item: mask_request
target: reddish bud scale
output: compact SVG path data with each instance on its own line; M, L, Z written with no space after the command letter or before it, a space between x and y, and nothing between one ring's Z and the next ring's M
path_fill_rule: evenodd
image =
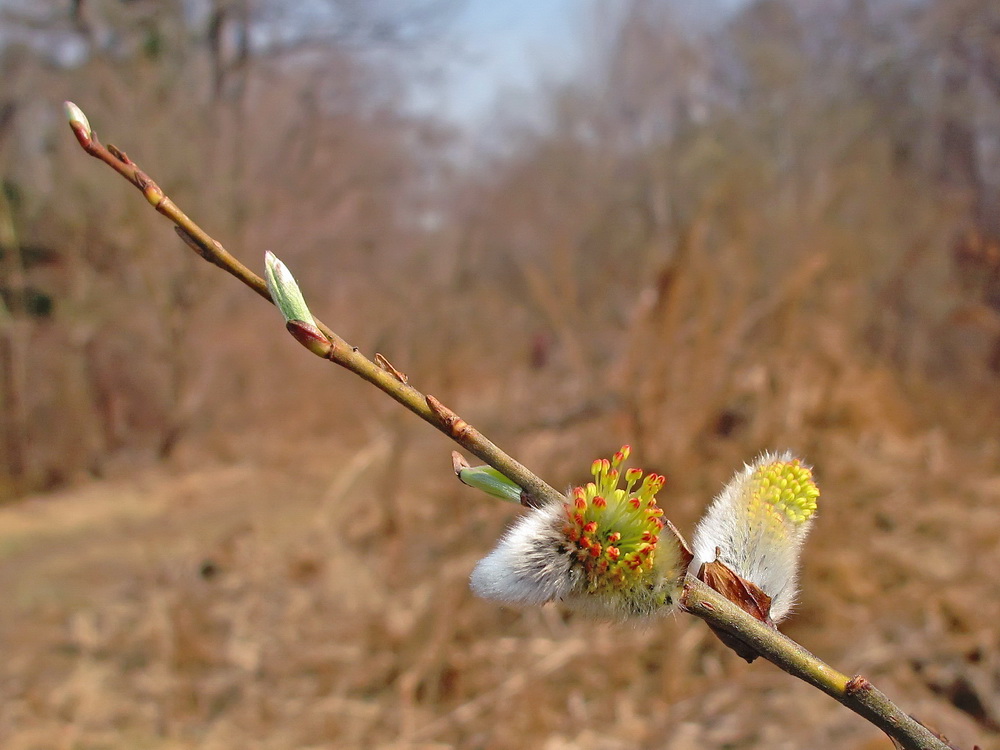
M286 323L286 329L299 343L316 355L326 357L331 352L333 345L316 326L304 321L291 320Z

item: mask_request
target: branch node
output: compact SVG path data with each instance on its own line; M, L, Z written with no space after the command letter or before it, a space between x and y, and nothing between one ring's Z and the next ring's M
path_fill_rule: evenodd
M429 394L424 397L427 405L453 438L457 439L465 435L471 427L452 410L445 406L436 398Z
M112 144L108 144L106 148L117 160L126 165L134 166L134 162L132 162L125 152L121 150Z
M544 501L537 498L526 490L522 490L519 500L522 507L539 509L545 505Z
M178 225L174 225L174 230L182 240L191 249L204 259L211 262L215 262L211 256L194 237L185 229Z
M845 686L845 695L850 696L855 696L861 693L870 691L873 688L871 682L866 678L860 675L856 675L849 680Z
M408 376L399 370L394 366L381 354L376 352L374 356L374 360L379 367L385 371L391 374L400 382L404 384L408 384Z

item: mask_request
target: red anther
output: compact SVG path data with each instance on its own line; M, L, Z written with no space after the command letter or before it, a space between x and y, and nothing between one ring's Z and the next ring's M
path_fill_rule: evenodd
M591 521L583 525L583 532L593 534L597 529L598 525L596 521Z
M592 502L593 506L599 508L603 508L607 506L607 501L601 496L596 496Z

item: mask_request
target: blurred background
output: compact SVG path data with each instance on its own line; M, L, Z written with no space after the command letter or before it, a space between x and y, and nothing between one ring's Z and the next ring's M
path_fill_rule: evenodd
M559 488L587 481L590 462L630 442L637 464L668 476L661 504L685 533L734 469L763 449L792 449L813 464L823 492L817 524L805 550L802 602L784 630L844 672L866 674L907 709L963 747L1000 748L1000 6L993 0L534 0L159 0L0 1L0 743L5 749L192 748L892 748L872 726L766 663L745 664L684 615L641 627L586 622L554 607L520 613L470 596L466 577L517 512L454 481L448 441L360 380L308 355L287 336L275 310L189 251L132 187L78 149L61 112L64 98L80 104L102 139L126 150L191 217L254 269L272 249L293 268L315 313L371 357L376 351Z

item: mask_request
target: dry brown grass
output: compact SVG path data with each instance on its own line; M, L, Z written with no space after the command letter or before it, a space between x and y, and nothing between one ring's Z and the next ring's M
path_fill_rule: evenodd
M268 448L265 459L179 472L157 471L25 501L0 511L0 590L6 605L0 637L9 649L0 669L0 740L5 748L573 747L578 748L824 747L889 748L874 729L822 695L761 663L749 667L722 648L701 624L682 617L640 629L568 618L556 608L516 613L470 597L466 574L511 517L511 507L483 500L450 478L446 442L406 417L385 423L352 449L339 436ZM810 431L822 450L816 459L824 493L817 529L807 548L802 604L788 632L846 671L863 671L914 713L964 745L997 746L998 584L988 573L1000 542L1000 450L994 440L959 448L941 428L857 430L851 425ZM688 523L741 450L720 439L717 454L669 471L668 513ZM510 447L543 466L570 443L586 465L585 440L541 432L517 438ZM830 392L826 409L900 398L888 378L873 377Z

